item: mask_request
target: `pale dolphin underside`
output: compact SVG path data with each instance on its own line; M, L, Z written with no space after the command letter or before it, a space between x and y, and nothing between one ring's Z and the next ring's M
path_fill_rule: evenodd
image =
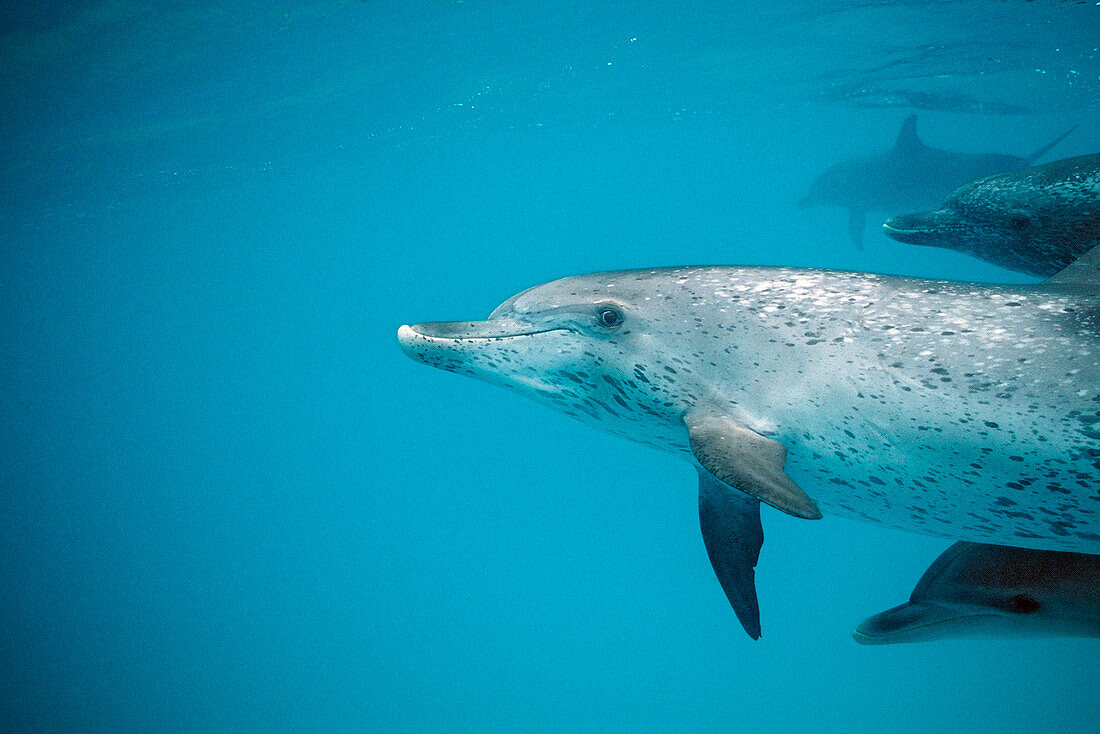
M968 182L994 174L1023 168L1032 164L1076 129L1076 125L1028 157L996 153L974 154L934 148L923 143L916 132L916 115L912 114L905 120L891 149L854 157L831 166L814 181L809 192L799 203L800 207L827 205L845 208L849 213L849 234L852 241L861 248L868 214L874 212L891 215L935 208L950 192Z
M928 569L914 588L909 602L864 620L852 635L861 644L876 645L962 638L1042 637L1100 637L1100 555L1038 550L958 541L946 551Z
M707 551L728 598L751 637L760 635L754 571L762 540L760 501L799 518L818 518L823 512L951 539L1094 554L1100 553L1100 291L1095 250L1044 285L1016 286L940 281L861 273L765 267L683 267L601 273L567 278L532 288L505 301L486 321L429 323L400 327L398 338L407 355L428 365L502 385L599 428L685 458L698 471L700 523Z
M1100 153L1065 159L1012 172L995 175L963 185L950 194L938 210L900 215L887 220L883 227L884 233L901 242L956 250L1005 268L1048 278L1100 243Z

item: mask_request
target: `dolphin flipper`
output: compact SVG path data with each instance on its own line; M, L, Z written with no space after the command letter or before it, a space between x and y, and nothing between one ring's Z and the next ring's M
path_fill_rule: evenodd
M718 480L706 470L699 468L699 519L704 542L715 573L734 611L745 630L753 640L759 639L761 632L758 603L754 578L754 570L763 541L763 535L760 518L760 502L730 488Z
M1066 267L1045 281L1048 284L1058 284L1095 285L1100 284L1100 246L1094 246Z
M866 225L867 211L857 208L849 208L849 234L852 241L858 249L863 250L863 235Z
M815 502L800 489L784 472L786 449L782 444L752 431L723 416L710 415L691 410L684 417L693 454L702 467L729 486L794 516L807 519L818 519L822 516Z

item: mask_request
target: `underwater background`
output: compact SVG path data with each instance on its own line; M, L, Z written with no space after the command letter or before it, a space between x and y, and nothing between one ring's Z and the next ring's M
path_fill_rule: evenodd
M715 578L699 535L695 471L683 461L593 430L518 395L410 362L395 343L400 323L484 317L511 294L554 278L599 270L682 264L798 265L992 281L1030 281L955 253L891 242L871 219L863 251L849 241L844 210L795 206L819 172L844 158L890 147L904 118L915 110L924 142L953 150L1027 155L1076 123L1081 126L1043 160L1097 152L1100 129L1100 7L1091 2L616 2L477 0L185 3L92 0L0 9L0 441L0 730L7 732L360 732L452 731L1079 732L1099 729L1100 648L1095 640L958 641L866 648L849 637L860 619L905 601L917 578L950 541L830 517L813 524L765 511L765 544L757 572L764 637L745 636Z

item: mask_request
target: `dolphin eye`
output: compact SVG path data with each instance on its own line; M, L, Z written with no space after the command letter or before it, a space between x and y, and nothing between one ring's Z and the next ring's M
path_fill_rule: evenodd
M1011 216L1010 223L1013 229L1020 231L1025 229L1030 225L1030 220L1027 216L1020 214Z
M1038 610L1041 605L1036 599L1027 594L1018 594L1008 599L1008 604L1010 611L1020 614L1029 614Z
M623 315L617 308L605 306L601 308L597 313L597 321L600 326L607 328L613 328L621 324L623 320Z

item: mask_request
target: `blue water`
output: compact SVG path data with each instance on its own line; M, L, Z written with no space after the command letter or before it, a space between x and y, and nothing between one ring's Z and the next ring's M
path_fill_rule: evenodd
M399 352L394 334L399 323L481 317L514 292L554 278L597 270L671 264L783 264L1015 282L1028 280L959 255L895 244L870 227L863 252L849 242L842 210L794 208L814 177L836 160L888 146L916 104L922 137L940 148L1027 154L1077 122L1055 157L1094 152L1100 129L1100 8L1091 3L680 3L431 1L179 3L86 0L0 13L0 304L0 467L0 729L12 732L371 732L446 731L1081 732L1097 727L1100 650L1094 640L966 641L865 649L848 636L859 619L901 602L947 541L829 517L813 524L766 511L764 550L757 571L764 638L746 638L716 582L699 535L693 470L682 461L594 431L509 392L414 364Z

